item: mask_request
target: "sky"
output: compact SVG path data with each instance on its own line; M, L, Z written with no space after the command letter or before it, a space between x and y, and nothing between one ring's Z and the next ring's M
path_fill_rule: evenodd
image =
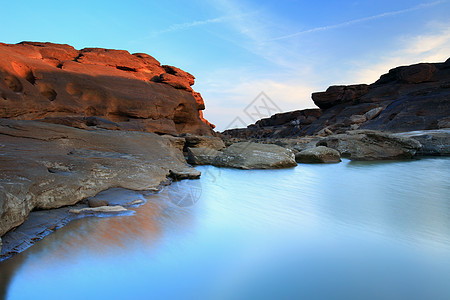
M217 125L219 131L236 126L241 127L274 113L315 107L310 93L326 90L327 86L342 84L372 83L393 67L421 62L440 62L450 57L450 0L399 0L335 1L327 0L305 1L283 0L272 1L240 0L174 0L158 1L131 0L123 1L68 0L62 1L0 0L2 23L0 27L0 42L13 43L24 41L38 41L70 44L76 48L97 47L127 50L131 53L142 52L152 55L163 64L173 65L191 73L196 77L194 89L202 94L206 104L205 117Z

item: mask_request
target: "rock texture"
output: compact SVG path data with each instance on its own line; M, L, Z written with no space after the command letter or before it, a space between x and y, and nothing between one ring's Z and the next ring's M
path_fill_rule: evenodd
M262 144L247 142L239 142L241 143L236 143L223 150L221 154L214 159L213 166L246 169L267 169L292 167L296 166L295 157L293 152L280 146L268 144Z
M301 151L295 154L295 158L297 162L302 163L336 163L341 162L340 154L337 150L323 146L317 146L319 147L309 148Z
M6 118L26 120L38 120L82 128L100 127L105 129L143 131L174 135L186 133L205 135L213 135L212 125L203 119L201 111L206 107L200 94L194 91L191 87L194 83L194 76L176 67L162 65L150 55L139 53L131 54L126 51L97 48L88 48L77 50L68 45L31 42L23 42L15 45L0 43L0 118Z
M352 160L386 160L409 159L416 155L422 146L419 142L413 139L380 132L364 130L356 130L343 134L339 134L326 137L317 143L317 146L324 146L335 149L340 152L341 156L346 157Z
M429 130L408 132L395 134L397 136L409 138L416 140L422 144L422 148L415 155L430 156L450 156L450 129L441 129L439 130Z
M210 148L201 147L199 148L187 148L187 162L193 165L208 165L212 164L215 158L221 154L221 152L217 150Z
M167 181L169 176L180 178L198 178L201 174L187 165L181 151L173 146L170 140L152 133L99 130L89 131L53 124L31 121L0 119L0 236L22 223L32 209L49 209L74 204L85 198L93 196L99 192L112 187L120 187L135 190L145 190L154 188Z
M343 133L349 130L364 129L397 132L450 128L450 58L444 63L424 63L396 68L381 76L379 80L370 85L364 84L345 86L331 86L325 92L312 93L312 99L319 109L310 109L278 114L266 119L263 119L244 129L227 130L223 134L228 137L245 138L275 138L298 137L309 135L318 135L325 136L333 134Z

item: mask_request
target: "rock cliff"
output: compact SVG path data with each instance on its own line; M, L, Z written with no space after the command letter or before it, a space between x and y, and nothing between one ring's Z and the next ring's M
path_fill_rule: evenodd
M96 48L88 48L77 50L71 46L51 43L24 42L14 45L0 43L0 118L27 120L38 120L81 128L98 127L108 129L142 131L175 135L185 133L204 135L213 135L213 125L204 119L202 111L205 107L202 96L191 88L194 83L194 76L178 68L161 64L152 56L141 53L131 54L127 51Z
M273 138L296 137L310 135L328 135L334 133L342 133L348 130L363 129L397 132L450 128L450 58L444 63L423 63L395 68L383 75L375 83L344 86L331 86L325 92L312 93L312 99L319 109L309 109L277 114L269 118L263 119L244 129L227 130L223 133L227 136L246 139L251 138Z

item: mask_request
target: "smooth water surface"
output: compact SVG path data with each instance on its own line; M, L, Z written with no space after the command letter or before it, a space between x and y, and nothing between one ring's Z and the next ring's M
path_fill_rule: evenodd
M0 264L0 292L8 299L450 299L450 158L430 158L415 161L399 162L345 162L329 165L300 165L296 168L280 170L246 170L220 169L209 166L200 167L203 179L179 182L148 198L147 204L135 209L136 215L111 218L90 218L73 221L21 254Z

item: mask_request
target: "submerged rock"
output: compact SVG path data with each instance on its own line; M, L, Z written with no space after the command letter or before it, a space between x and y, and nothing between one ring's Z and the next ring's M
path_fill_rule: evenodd
M295 157L296 161L300 163L336 163L341 162L340 155L339 151L334 149L323 146L317 146L319 147L309 148L304 150L296 154Z
M339 134L326 137L317 143L317 146L326 146L338 150L343 157L347 157L352 160L384 160L407 159L411 158L421 149L422 145L417 141L413 139L375 131L361 130L356 130L343 134Z
M213 160L213 166L246 169L269 169L293 167L297 165L294 154L292 151L276 145L270 144L263 144L248 142L242 142L233 144L227 148L218 156Z

